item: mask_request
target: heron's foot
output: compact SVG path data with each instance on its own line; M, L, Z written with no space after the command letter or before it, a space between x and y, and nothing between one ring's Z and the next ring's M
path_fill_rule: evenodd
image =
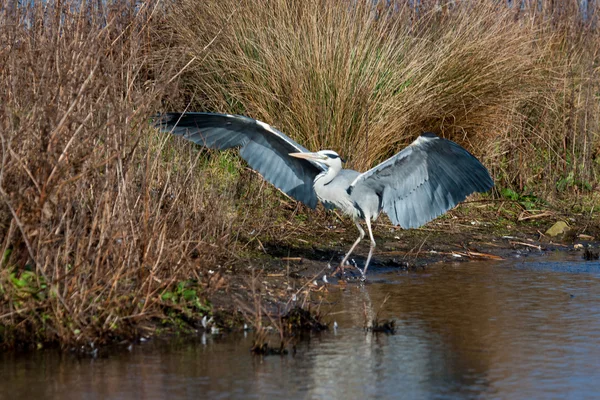
M357 270L358 270L362 278L363 276L363 279L365 275L363 269L362 269L359 267L354 259L353 260L352 258L351 263L347 264L352 266Z
M345 276L346 275L346 271L345 267L348 266L352 266L356 268L357 268L356 263L353 258L351 261L349 261L343 260L336 269L333 273L334 276L338 276L341 278Z
M365 270L364 270L359 267L354 259L353 259L346 261L344 264L340 263L340 264L335 270L332 274L332 276L335 276L339 278L344 278L346 275L346 268L344 268L348 266L352 267L357 270L360 274L360 281L362 282L366 281L366 275Z
M341 264L333 271L332 276L337 276L335 277L342 278L345 274L345 269L343 264Z
M367 280L366 275L366 274L365 270L360 268L357 265L356 268L359 272L360 273L360 277L359 279L361 283L363 283Z

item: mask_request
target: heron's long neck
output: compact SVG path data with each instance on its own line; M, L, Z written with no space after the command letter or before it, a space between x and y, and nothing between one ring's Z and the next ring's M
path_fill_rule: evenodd
M337 176L341 169L341 165L331 165L333 166L329 166L328 170L318 175L315 180L315 184L318 181L324 185L328 184L329 183Z

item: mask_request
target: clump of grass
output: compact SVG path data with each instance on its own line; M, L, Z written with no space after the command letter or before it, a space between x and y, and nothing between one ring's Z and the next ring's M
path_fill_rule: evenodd
M228 259L232 240L231 230L235 215L235 182L214 178L224 171L203 166L211 158L150 128L148 117L161 107L161 99L177 96L176 86L169 81L177 72L168 62L156 63L153 48L167 45L156 35L153 24L162 25L156 2L138 3L136 8L124 1L91 3L73 1L51 2L2 2L0 9L0 128L0 245L3 256L0 271L0 342L8 346L24 343L59 343L66 345L114 340L143 334L154 321L194 311L199 317L211 311L205 299L228 283L220 273L207 274L209 268Z
M240 1L228 0L199 2L183 0L168 7L168 16L175 41L191 63L183 79L190 94L191 108L247 114L277 126L311 149L334 148L349 159L351 168L365 169L395 153L422 131L431 130L458 141L482 159L495 175L498 185L524 192L534 189L540 194L588 192L596 188L600 167L600 139L596 93L600 87L597 68L600 34L593 24L598 14L598 6L591 2L587 20L583 19L576 1L564 3L544 2L516 7L494 2L419 2L418 8L410 1L348 2L332 0L310 0L299 3L287 0Z
M270 304L261 296L262 286L260 273L256 274L253 268L251 281L247 284L250 288L251 297L250 301L238 300L238 307L249 325L253 327L253 342L250 350L253 354L262 355L282 355L288 353L288 349L302 333L319 332L328 329L328 324L324 322L319 307L315 309L306 304L306 300L300 305L288 307L291 302L291 298L282 311L281 305ZM273 345L274 340L278 345Z
M600 120L596 117L600 111L597 94L600 89L600 76L596 67L600 59L600 32L595 25L600 9L597 3L588 3L586 11L576 2L563 2L558 4L545 0L538 5L532 5L514 11L516 20L527 21L537 27L534 45L537 51L537 75L542 79L536 87L535 96L527 101L515 104L506 117L514 125L500 124L497 139L492 143L496 148L490 152L490 163L495 169L495 173L504 185L524 194L538 193L552 200L566 196L570 205L579 204L582 198L598 203L593 192L597 192L600 173Z
M376 319L371 322L369 326L365 328L366 331L374 333L383 333L392 335L396 333L396 324L394 320L380 320Z
M589 246L584 249L583 259L587 261L599 260L600 258L600 252L592 250Z
M281 340L279 346L275 347L270 344L269 338L271 334L268 330L262 328L255 331L251 348L250 350L252 354L260 356L275 355L285 355L289 353L288 348L288 340Z
M453 136L457 134L476 135L497 125L497 120L515 102L532 96L535 58L531 44L535 30L514 20L509 10L499 11L494 5L473 7L459 3L452 12L422 11L419 15L409 2L375 6L370 2L347 2L315 0L299 3L283 0L254 2L225 0L204 2L182 1L173 6L171 14L173 28L190 56L203 59L188 70L187 81L199 94L195 106L199 108L228 110L248 114L273 123L312 148L337 148L345 155L352 156L352 164L358 168L365 168L392 154L423 130L442 131ZM211 40L210 52L199 56Z
M320 332L329 329L328 324L324 323L321 315L310 308L305 308L296 306L277 319L270 317L272 330L276 331L279 335L279 346L275 347L270 344L270 340L273 334L260 323L255 322L256 330L254 334L253 343L251 349L252 353L258 355L283 355L288 354L288 348L295 338L301 333Z
M386 296L381 303L378 308L374 316L372 308L370 304L363 303L364 331L377 334L378 333L383 333L392 335L396 333L396 324L395 320L382 319L380 315L390 297L391 296L387 295Z
M328 324L324 323L319 312L314 311L309 308L304 308L297 306L293 308L282 317L283 327L288 334L293 334L299 332L319 332L328 329Z

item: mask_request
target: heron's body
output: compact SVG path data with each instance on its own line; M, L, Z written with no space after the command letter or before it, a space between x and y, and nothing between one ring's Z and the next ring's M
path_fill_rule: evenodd
M327 171L320 174L315 178L313 186L318 199L328 208L335 207L354 219L362 218L359 210L356 206L356 201L347 191L351 183L360 173L356 171L348 169L343 169L337 170L334 168L329 168Z
M454 142L426 133L420 136L412 143L394 156L364 173L342 168L342 160L335 151L327 150L312 153L282 133L268 125L244 116L208 113L170 113L162 116L157 125L164 130L210 148L223 149L239 147L241 156L268 181L290 196L314 208L319 200L328 208L335 207L353 219L359 231L359 236L341 262L341 270L356 246L365 236L361 221L367 225L371 245L365 266L360 272L365 276L375 245L371 225L381 212L385 212L393 223L406 229L419 227L445 212L474 192L485 192L493 186L493 182L484 166L466 150Z

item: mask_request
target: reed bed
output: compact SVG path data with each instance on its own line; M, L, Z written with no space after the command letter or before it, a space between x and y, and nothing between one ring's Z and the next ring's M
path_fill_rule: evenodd
M495 176L498 186L554 198L567 188L589 192L596 188L600 163L598 50L600 46L597 3L588 2L585 11L577 1L532 3L519 1L520 6L492 1L421 2L417 8L409 1L343 2L332 0L309 0L301 2L282 0L239 1L232 0L199 2L184 0L173 5L168 16L178 45L191 63L183 82L190 94L190 108L244 113L275 125L310 148L333 148L350 160L350 165L358 170L370 167L398 151L423 131L431 131L456 140L483 159Z

